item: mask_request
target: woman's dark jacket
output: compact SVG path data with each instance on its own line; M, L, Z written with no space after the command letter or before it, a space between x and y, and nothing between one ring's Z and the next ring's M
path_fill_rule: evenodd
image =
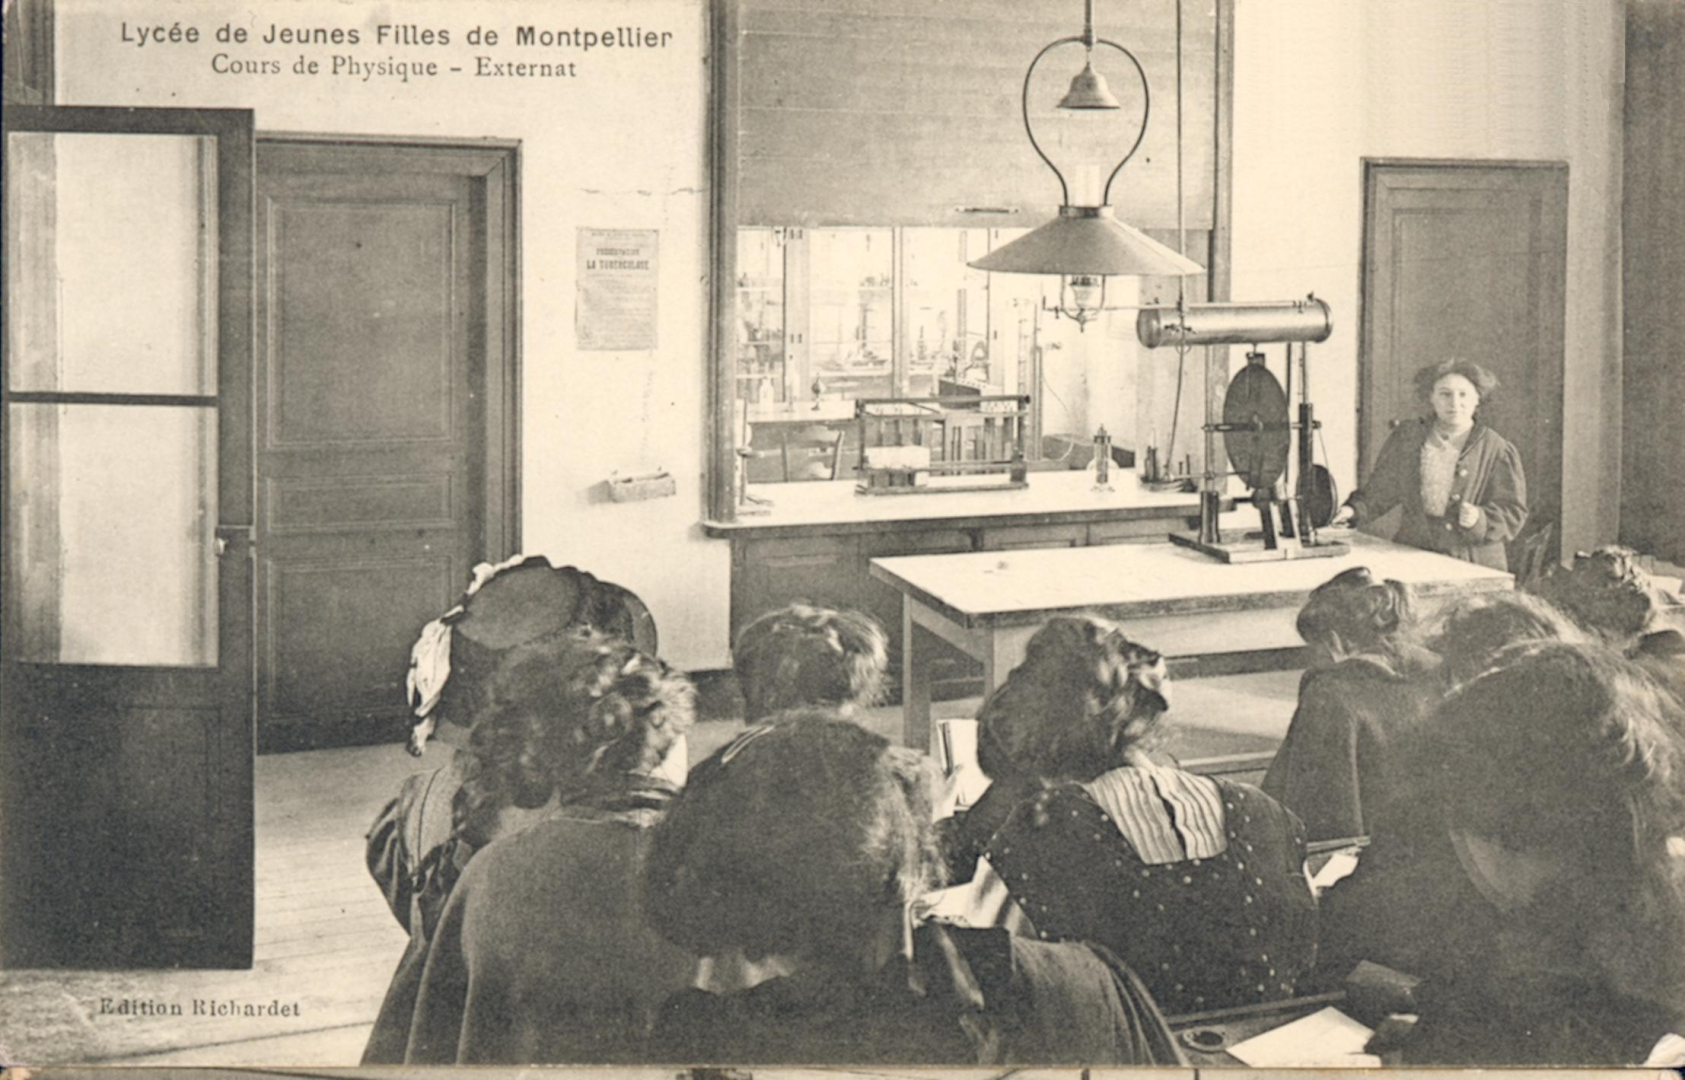
M1506 543L1516 538L1528 518L1526 483L1520 458L1515 446L1477 420L1459 456L1445 517L1429 517L1422 504L1420 460L1423 446L1434 425L1431 418L1399 426L1388 437L1365 484L1347 499L1359 523L1379 518L1395 507L1402 507L1402 517L1394 541L1498 569L1507 569ZM1480 511L1474 524L1465 530L1458 522L1457 504L1473 505Z
M1297 708L1285 737L1262 783L1262 789L1302 819L1311 842L1368 835L1374 809L1388 798L1397 779L1396 743L1407 736L1430 705L1432 689L1422 678L1435 659L1424 650L1410 649L1397 656L1363 655L1346 658L1335 665L1309 669L1301 678Z
M1425 980L1411 992L1421 1019L1400 1047L1403 1064L1415 1066L1578 1066L1638 1064L1666 1031L1685 1032L1685 1002L1673 1009L1623 996L1589 972L1521 986L1502 975L1491 960L1493 945L1506 931L1506 921L1467 878L1435 807L1407 800L1394 802L1354 873L1333 885L1322 897L1319 983L1336 987L1361 960L1380 964Z
M462 871L439 915L413 930L411 945L394 976L364 1052L363 1064L551 1064L647 1061L649 1030L660 1002L695 978L695 959L658 938L644 921L641 868L652 830L670 800L672 789L652 782L589 806L565 805L543 820L480 848Z

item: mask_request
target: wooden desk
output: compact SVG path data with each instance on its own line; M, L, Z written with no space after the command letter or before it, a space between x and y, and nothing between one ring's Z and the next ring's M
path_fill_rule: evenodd
M1027 640L1050 616L1088 612L1115 620L1128 636L1172 658L1287 648L1301 644L1293 623L1312 589L1349 567L1368 566L1378 578L1394 578L1410 584L1418 596L1513 588L1511 574L1358 534L1350 555L1253 564L1223 564L1193 551L1167 543L877 558L870 561L870 575L902 593L902 697L907 745L931 747L929 656L942 641L983 662L985 694L1001 684L1023 657Z

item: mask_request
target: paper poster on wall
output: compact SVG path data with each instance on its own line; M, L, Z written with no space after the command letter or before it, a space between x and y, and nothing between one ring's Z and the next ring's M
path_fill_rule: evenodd
M578 256L576 326L577 347L583 350L636 351L656 348L658 230L605 229L579 228L577 248Z

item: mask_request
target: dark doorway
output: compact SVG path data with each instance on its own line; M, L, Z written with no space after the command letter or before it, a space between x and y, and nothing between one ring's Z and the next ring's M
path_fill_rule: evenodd
M1480 417L1518 448L1525 471L1534 526L1558 518L1560 508L1568 170L1563 163L1530 163L1367 160L1365 164L1365 213L1362 274L1362 347L1359 364L1359 473L1366 476L1389 430L1426 412L1413 390L1412 376L1423 365L1454 355L1481 363L1497 375L1501 386Z
M515 149L511 146L460 146L264 136L258 150L257 460L258 512L257 661L260 750L346 745L389 737L403 725L408 652L421 626L456 602L476 561L503 558L519 543L516 511Z

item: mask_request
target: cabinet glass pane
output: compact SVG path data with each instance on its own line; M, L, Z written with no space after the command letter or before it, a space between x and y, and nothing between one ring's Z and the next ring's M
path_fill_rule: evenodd
M8 386L14 391L215 394L216 205L215 140L206 136L15 132L7 134L7 209Z
M893 230L888 228L841 228L808 230L809 270L810 363L813 377L822 383L824 392L852 398L893 395L902 392L892 384L894 267Z
M737 271L738 324L737 399L747 402L769 404L786 401L787 391L784 300L785 288L783 229L747 228L738 230Z
M968 267L968 262L987 254L987 229L910 228L903 230L908 394L916 395L964 392L1006 393L990 363L988 332L989 274Z
M1026 430L1025 453L1030 461L1043 459L1042 433L1076 426L1070 415L1073 402L1052 388L1045 376L1048 365L1057 369L1065 362L1064 339L1052 314L1043 309L1044 296L1050 304L1056 300L1059 278L1044 275L999 273L989 275L990 335L990 376L1001 393L1027 394L1032 397L1032 413ZM990 229L990 248L996 249L1027 233L1028 229Z
M11 595L5 596L8 659L34 662L214 667L217 662L215 495L216 415L212 408L11 403L5 413L9 477L5 551Z

